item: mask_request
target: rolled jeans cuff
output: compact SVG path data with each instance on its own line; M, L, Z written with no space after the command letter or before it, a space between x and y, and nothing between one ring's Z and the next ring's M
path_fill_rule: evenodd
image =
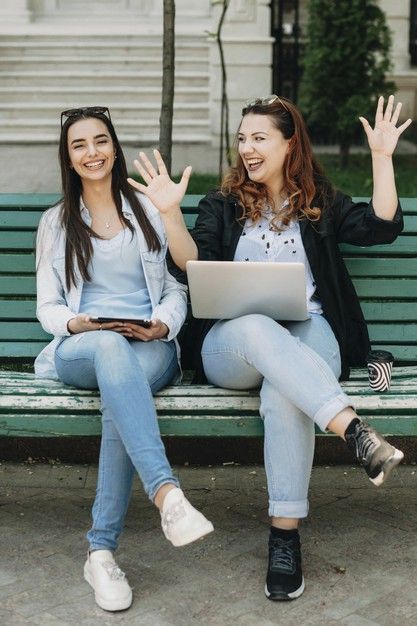
M299 519L307 517L309 508L309 503L307 499L303 500L297 501L275 501L269 500L269 506L268 513L270 517L281 517Z
M326 432L328 425L333 418L344 409L348 407L352 407L352 402L345 393L340 393L339 395L329 401L323 406L319 410L313 417L314 422L316 423L323 432Z
M148 494L149 499L153 502L156 495L156 494L161 487L166 484L172 484L179 488L180 486L179 480L176 477L172 476L172 477L163 479L158 481L155 486L152 486Z

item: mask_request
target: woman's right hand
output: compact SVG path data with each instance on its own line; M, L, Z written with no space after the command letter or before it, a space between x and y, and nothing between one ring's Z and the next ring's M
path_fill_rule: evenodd
M67 324L67 328L71 334L75 334L88 331L97 330L115 330L119 332L124 328L123 323L119 322L112 322L100 323L93 320L92 316L84 313L81 313L70 319Z
M192 168L190 165L186 167L179 183L175 183L170 177L160 153L155 148L154 154L157 165L157 171L154 167L144 152L139 153L140 160L135 160L134 164L138 172L142 177L146 185L139 183L128 177L128 182L136 189L146 195L156 207L162 215L166 215L174 211L179 209L182 200L186 192Z

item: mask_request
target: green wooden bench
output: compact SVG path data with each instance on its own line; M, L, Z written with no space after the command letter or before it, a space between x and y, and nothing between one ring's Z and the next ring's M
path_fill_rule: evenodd
M24 365L32 364L35 357L50 338L42 329L35 316L34 244L36 228L42 211L57 200L56 194L0 194L0 362L3 368L0 372L0 436L26 437L87 436L100 434L100 419L98 393L74 389L53 381L37 380L30 371L22 371ZM405 216L405 231L394 244L369 248L342 246L343 254L359 295L368 324L373 347L390 350L396 359L391 390L384 394L376 394L368 388L366 369L354 369L350 381L342 385L352 397L358 412L386 434L401 435L417 435L417 199L402 199ZM257 393L218 389L211 386L172 386L157 394L156 401L161 431L165 435L196 436L257 436L263 433L262 422L258 414L259 398ZM189 195L184 199L183 210L188 227L194 223L199 196Z

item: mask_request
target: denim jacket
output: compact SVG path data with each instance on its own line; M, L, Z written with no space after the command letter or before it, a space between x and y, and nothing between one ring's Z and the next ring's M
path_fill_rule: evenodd
M35 373L37 377L57 379L54 358L56 348L62 337L70 335L67 327L68 321L79 312L83 281L75 262L76 285L67 290L65 278L65 233L61 226L60 219L61 203L47 210L41 218L37 234L36 255L37 281L37 316L44 330L54 336L54 340L44 348L35 360ZM162 340L169 341L174 339L177 347L177 352L179 357L179 347L176 337L185 319L187 311L186 287L178 282L168 271L165 258L167 247L167 241L161 218L158 211L146 196L138 194L139 199L161 242L161 252L149 250L142 232L127 200L122 195L122 206L123 214L134 226L138 240L143 269L152 307L152 319L158 319L167 325L170 334ZM91 224L91 219L86 208L80 203L80 209L84 221Z

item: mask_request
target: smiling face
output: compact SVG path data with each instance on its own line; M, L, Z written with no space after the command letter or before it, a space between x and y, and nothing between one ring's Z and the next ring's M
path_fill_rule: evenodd
M280 192L283 178L283 166L289 147L290 139L285 139L281 131L276 128L271 118L267 115L249 113L243 117L238 134L239 154L245 167L250 180L266 185L273 195Z
M73 168L78 174L84 183L90 181L102 181L111 178L111 174L115 157L115 150L111 136L104 122L99 119L91 117L81 119L75 122L69 127L67 139L68 152L71 164Z

